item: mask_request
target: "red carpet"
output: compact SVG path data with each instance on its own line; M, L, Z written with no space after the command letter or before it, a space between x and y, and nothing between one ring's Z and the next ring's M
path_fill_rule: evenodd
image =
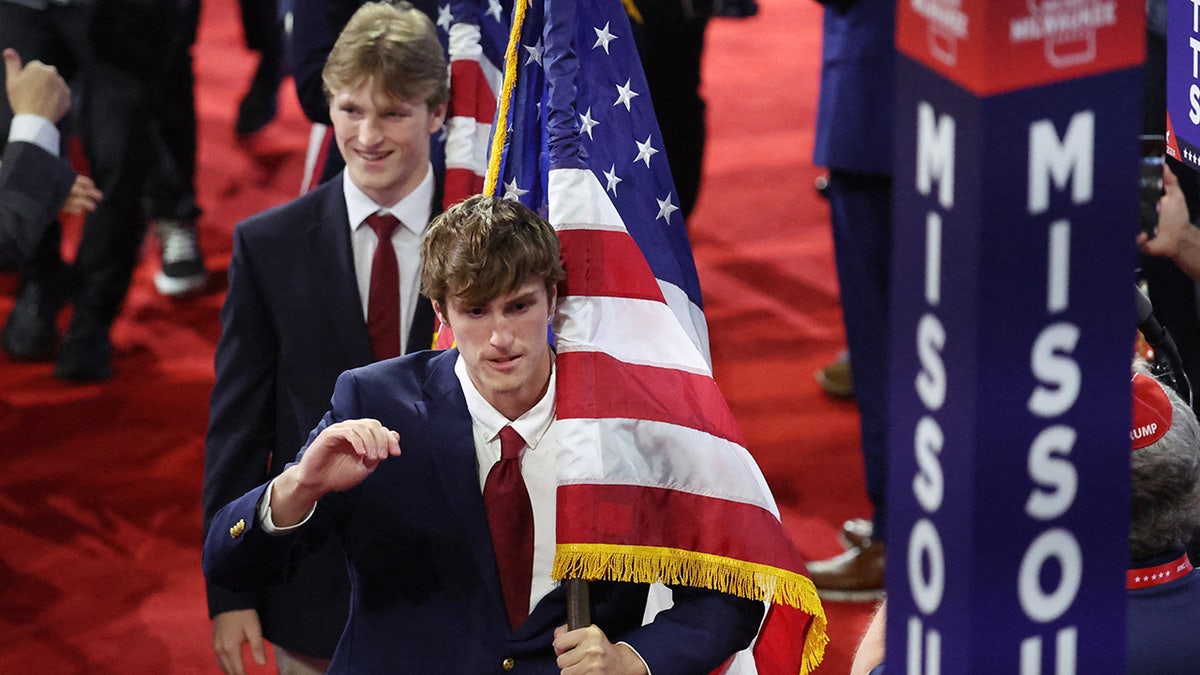
M243 45L234 0L208 0L195 54L200 137L201 238L213 279L203 295L183 301L164 300L152 289L158 244L148 236L145 258L113 335L116 378L102 385L68 386L51 377L52 365L20 365L0 357L0 671L47 673L215 673L200 569L200 491L207 406L232 227L240 219L297 194L308 127L286 83L277 120L250 141L239 142L232 131L236 107L255 65ZM775 494L789 531L807 558L837 553L836 532L843 519L867 514L854 404L830 400L817 388L811 373L836 355L843 342L826 208L812 188L811 134L819 72L820 6L813 1L761 0L760 16L747 20L717 19L710 24L704 87L709 106L710 141L703 192L690 226L707 307L716 376ZM865 605L825 603L832 640L821 673L844 673L868 611ZM14 279L2 277L1 317L11 309Z

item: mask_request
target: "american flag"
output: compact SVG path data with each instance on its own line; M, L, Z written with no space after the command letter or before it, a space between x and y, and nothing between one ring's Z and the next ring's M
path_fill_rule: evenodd
M486 167L486 159L502 76L501 68L509 35L512 0L450 0L439 5L436 21L441 39L446 46L450 69L451 94L445 131L446 175L444 206L449 206L482 191Z
M560 234L567 273L554 325L557 348L557 417L563 442L558 461L556 577L672 583L710 588L772 603L755 645L726 665L726 672L805 673L819 665L827 641L824 614L802 559L780 523L777 506L711 374L698 279L650 97L621 0L540 0L516 7L514 39L508 48L506 77L497 125L507 133L491 154L486 191L521 201L546 216Z
M443 133L437 140L444 145L446 171L443 198L445 208L483 191L489 147L503 73L504 54L509 38L513 0L448 0L439 4L436 23L450 66L450 99ZM448 348L454 345L453 334L448 328L439 325L434 338L434 348Z

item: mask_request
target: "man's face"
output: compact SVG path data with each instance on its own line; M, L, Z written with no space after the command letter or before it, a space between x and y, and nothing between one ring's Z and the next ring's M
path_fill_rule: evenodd
M366 78L356 86L344 88L335 93L330 102L330 114L338 147L345 160L349 177L366 195L381 206L391 206L407 195L421 183L429 160L430 135L441 127L446 111L444 103L432 110L423 102L409 102L391 97L374 84L374 78Z
M450 326L472 382L486 401L511 420L515 419L533 407L546 391L551 370L551 358L548 340L548 319L552 315L555 293L547 290L541 278L532 278L515 290L501 295L482 305L472 305L450 295L444 304L434 303L440 319Z

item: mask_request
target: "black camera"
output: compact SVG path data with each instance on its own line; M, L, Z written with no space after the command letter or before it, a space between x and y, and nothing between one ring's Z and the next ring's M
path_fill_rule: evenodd
M1139 172L1139 228L1150 237L1154 237L1158 219L1158 201L1164 193L1163 178L1163 169L1165 162L1165 135L1141 135L1141 156Z

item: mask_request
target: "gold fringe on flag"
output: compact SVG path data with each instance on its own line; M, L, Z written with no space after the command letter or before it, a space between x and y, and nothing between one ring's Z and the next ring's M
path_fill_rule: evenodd
M709 554L663 547L603 544L561 544L557 545L551 577L557 580L571 578L642 583L659 583L709 589L748 599L789 605L811 615L812 622L805 641L801 675L807 675L822 661L828 640L826 617L814 585L805 575L775 567Z

